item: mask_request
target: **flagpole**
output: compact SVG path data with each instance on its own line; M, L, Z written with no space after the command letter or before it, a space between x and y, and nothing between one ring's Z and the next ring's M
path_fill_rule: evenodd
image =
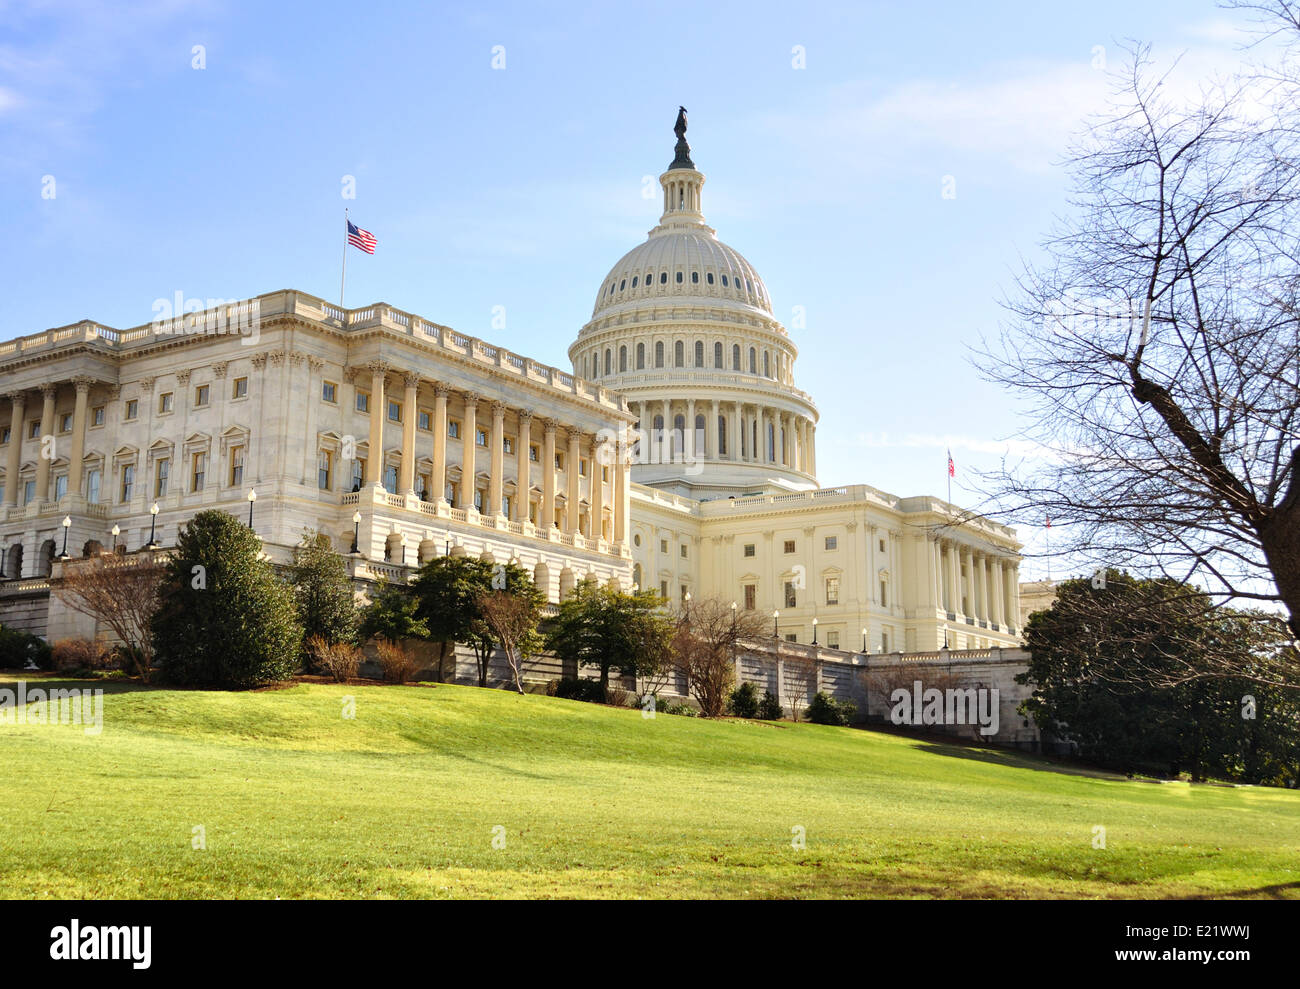
M348 240L348 208L345 207L345 233L343 249L342 269L340 291L340 309L344 308L344 293L346 273L346 263Z

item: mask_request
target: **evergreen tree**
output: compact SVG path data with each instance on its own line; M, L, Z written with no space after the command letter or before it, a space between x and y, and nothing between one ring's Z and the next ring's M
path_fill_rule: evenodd
M333 551L327 534L306 530L299 546L294 549L291 575L299 624L303 627L304 639L317 635L329 643L355 643L357 634L358 614L352 581L348 574L343 556Z

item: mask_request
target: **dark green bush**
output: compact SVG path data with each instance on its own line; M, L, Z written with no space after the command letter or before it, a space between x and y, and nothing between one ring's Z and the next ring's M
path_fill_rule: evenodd
M757 718L760 704L756 689L752 683L746 682L733 690L728 701L728 711L734 716L748 719Z
M838 702L832 697L822 692L818 692L813 698L805 713L806 718L811 722L818 724L843 726L852 723L856 716L856 705L851 701Z
M606 703L606 694L599 681L580 678L564 678L558 681L553 681L554 690L552 695L557 697L595 703Z
M779 720L783 718L784 713L777 697L769 691L765 691L764 695L758 707L757 717L762 720Z
M0 668L23 669L29 665L32 660L39 669L48 670L53 668L52 650L49 644L37 636L11 627L0 626Z

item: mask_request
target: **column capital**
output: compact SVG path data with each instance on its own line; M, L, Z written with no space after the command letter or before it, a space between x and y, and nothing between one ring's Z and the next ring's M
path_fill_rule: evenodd
M192 373L192 369L183 369L185 370L178 371L176 376L179 384L183 386L188 385Z
M38 384L39 389L46 400L51 400L57 395L58 385L55 381Z
M370 371L374 375L386 375L390 369L390 365L386 361L375 359L365 363L364 367Z
M217 379L224 379L227 374L228 366L229 362L225 361L221 361L213 364L212 366L214 377Z
M507 407L504 403L498 400L494 400L491 405L491 409L494 419L504 419L504 417Z
M402 373L403 384L408 388L417 388L422 377L416 372L406 371Z
M542 420L545 434L549 436L553 436L557 429L557 424L554 419L546 418Z
M452 390L448 383L440 381L434 382L434 393L436 398L445 399L449 396Z
M480 400L480 396L474 392L466 392L463 396L463 400L466 410L475 411Z
M152 394L155 382L155 378L151 377L139 378L139 386L144 394ZM265 355L257 355L261 358L263 366L265 362ZM258 357L254 357L254 365L257 366Z
M534 413L532 409L521 409L517 414L521 426L529 426L534 417Z
M26 393L20 390L5 393L4 397L10 401L15 406L21 408L26 406Z
M72 381L78 394L87 394L92 386L97 383L97 379L90 376L83 375L73 376Z

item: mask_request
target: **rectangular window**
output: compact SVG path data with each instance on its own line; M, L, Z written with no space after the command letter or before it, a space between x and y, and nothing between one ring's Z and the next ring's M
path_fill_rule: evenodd
M243 446L236 446L231 449L230 462L230 476L229 485L233 487L242 485L244 478L244 464L245 452Z
M162 497L167 494L168 480L169 476L170 462L169 458L161 458L156 462L155 475L155 497Z
M91 426L104 426L106 411L104 406L96 406L91 411Z
M318 488L321 490L330 490L331 484L332 462L332 453L329 451L320 451L318 458Z
M204 487L206 472L206 452L193 453L192 464L191 492L201 492Z
M514 452L514 441L509 437L503 437L503 452L507 455L512 455Z
M745 609L751 611L756 609L756 585L752 584L746 584L743 588L743 597Z
M486 448L488 444L488 435L486 431L482 429L476 429L475 441L477 446Z
M791 554L795 553L795 540L784 540L784 554Z
M369 413L369 392L357 391L355 399L355 411L363 413Z
M667 600L668 596L668 583L666 580L662 580L660 584L660 595L662 599Z
M667 539L661 539L660 544L660 552L665 555L668 551L668 543Z
M580 459L579 466L579 475L583 477L587 476L588 470L588 463L586 459Z
M64 433L71 432L73 427L73 413L64 413L60 415L59 424L59 432Z
M476 488L474 491L473 502L475 510L481 513L483 502L483 494L481 490Z
M384 488L390 494L397 494L398 470L396 466L392 465L386 465L384 472Z
M879 552L884 553L886 549L885 541L883 538L878 541Z
M448 436L451 438L460 438L460 424L458 420L450 419L448 421Z
M12 432L11 427L3 427L0 431L0 444L6 444L10 441Z
M890 652L889 643L889 633L882 630L881 637L881 652Z
M133 399L127 401L125 405L124 420L135 420L138 416L138 400Z
M427 410L422 409L418 411L417 422L417 428L426 431L430 431L432 427L432 414Z
M172 412L173 408L173 393L169 392L164 392L159 397L159 401L158 410L160 414L164 414Z
M122 481L120 501L124 503L129 502L133 496L135 468L134 465L128 464L123 466L122 471Z
M95 504L99 503L101 484L101 473L99 469L91 469L87 475L87 491L88 503Z
M839 597L840 577L828 577L825 582L826 594L826 605L832 605L838 604Z
M744 544L743 549L743 556L747 558L751 558L755 556L756 550L755 544Z
M241 399L247 397L248 391L248 381L246 377L234 378L232 389L232 397L235 399Z
M195 394L195 407L206 407L209 403L210 389L209 385L204 384L197 387Z
M401 403L391 400L388 403L388 417L389 421L401 423L402 419L402 408Z
M825 550L830 551L837 549L837 536L825 536L824 546Z
M797 632L789 632L791 633L786 633L784 637L787 642L798 642Z
M41 421L39 419L31 421L29 432L29 439L38 439L41 434Z
M679 586L679 598L684 603L689 592L688 585L683 584Z
M538 462L540 458L540 454L539 447L535 444L531 444L529 448L529 460L532 462Z
M827 632L827 646L832 649L839 650L839 634L838 630L831 630Z
M321 396L322 400L333 405L337 403L337 383L330 381L323 381Z
M554 465L556 470L564 470L564 454L556 452L554 460Z
M27 480L24 485L24 504L28 504L34 501L35 495L35 480Z
M68 478L66 474L60 474L55 477L55 501L60 500L67 494Z
M353 460L352 478L351 491L355 492L360 491L364 481L366 465L366 460L358 458Z
M797 607L797 596L795 586L792 581L785 581L784 586L785 608L793 608Z
M887 586L886 582L882 580L880 583L880 603L882 607L887 607Z
M680 557L684 559L688 557L688 552L687 545L683 543L680 546Z

